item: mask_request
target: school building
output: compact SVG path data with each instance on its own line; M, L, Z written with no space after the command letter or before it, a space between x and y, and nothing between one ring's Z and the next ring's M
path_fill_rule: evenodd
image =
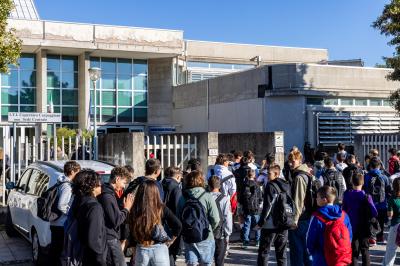
M23 53L18 67L13 66L9 74L2 74L0 78L1 127L8 125L7 112L53 112L62 114L62 123L56 126L85 129L93 129L93 111L96 107L99 133L142 131L151 134L216 131L225 133L285 131L285 149L293 145L301 146L308 140L313 147L320 143L332 145L338 142L352 143L354 134L361 133L398 131L399 119L386 100L390 92L398 88L399 84L385 80L388 69L363 67L362 60L329 61L327 49L283 47L185 40L183 30L156 29L41 20L33 0L14 0L16 7L9 20L9 27L13 27L23 42ZM97 107L93 104L93 86L87 70L91 67L100 67L103 73L97 84ZM23 125L20 130L27 134L38 134L36 125ZM3 134L8 134L4 127Z

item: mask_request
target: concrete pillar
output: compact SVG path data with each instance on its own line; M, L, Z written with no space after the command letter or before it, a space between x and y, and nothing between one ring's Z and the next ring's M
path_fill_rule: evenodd
M89 53L86 52L79 55L78 60L78 116L79 128L84 129L89 128L88 121L89 110L90 98L90 81L88 69L89 69L90 65Z
M214 165L215 163L216 158L219 152L218 147L218 133L216 132L207 132L205 133L200 133L196 134L198 139L197 141L198 145L198 149L199 157L202 167L204 174L206 174L209 166Z
M307 141L312 145L310 146L315 148L317 145L316 126L317 128L316 121L316 116L314 111L312 110L307 110L307 125L306 129L307 137Z
M36 112L47 113L47 51L40 49L36 54ZM40 124L40 129L38 130L42 135L47 129L47 124Z

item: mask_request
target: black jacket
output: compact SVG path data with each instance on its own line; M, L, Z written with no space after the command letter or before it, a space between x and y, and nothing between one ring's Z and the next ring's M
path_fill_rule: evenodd
M347 167L343 170L342 174L346 183L347 189L352 189L352 178L353 174L358 173L362 173L362 170L358 168L355 164L349 164L348 167Z
M276 179L267 183L264 190L263 207L261 215L258 224L261 228L263 225L267 218L267 214L270 209L272 210L272 206L271 206L274 196L274 195L278 194L278 191L271 183L277 184L279 188L280 188L282 192L285 191L290 197L291 193L291 189L290 186L288 182L280 178L276 178Z
M139 177L138 177L134 180L130 182L128 186L125 190L123 196L124 197L125 197L130 193L135 193L140 184L142 184L144 181L149 179L149 178L145 176L141 176ZM162 186L159 181L156 181L157 186L159 190L161 200L164 201L164 191Z
M176 215L179 201L182 195L182 191L179 184L175 179L171 178L166 178L162 180L162 185L164 192L164 201L167 207Z
M97 197L104 210L105 222L107 236L107 240L120 239L120 227L125 221L128 215L128 211L126 209L120 210L118 205L117 200L114 189L110 184L106 183L102 186L102 194Z
M95 197L82 197L84 198L74 200L74 206L71 207L75 214L78 222L78 227L79 239L82 245L84 252L83 261L83 265L106 265L106 232L103 209Z
M244 185L244 181L246 178L248 174L248 172L252 169L247 165L241 165L234 173L236 185L237 187L237 199L239 203L242 201L241 197L243 193Z

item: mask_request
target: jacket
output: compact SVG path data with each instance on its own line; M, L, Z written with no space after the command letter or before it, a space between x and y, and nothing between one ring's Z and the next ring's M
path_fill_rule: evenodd
M73 201L72 186L71 182L68 177L67 177L63 175L58 178L58 183L62 183L57 189L57 198L58 196L57 208L61 213L60 217L54 221L50 222L51 227L52 226L56 226L63 227L66 220L67 220L67 216Z
M229 237L232 233L233 229L233 219L231 209L230 201L228 197L225 196L221 199L220 204L220 208L222 213L224 217L219 217L222 218L223 218L225 222L224 225L224 235ZM220 194L222 193L218 192L211 192L211 194L212 198L216 201Z
M235 177L233 177L223 183L222 185L225 192L225 196L232 196L237 190L236 182L235 181ZM222 165L217 165L219 164L215 165L213 169L214 175L218 176L221 180L226 177L231 176L233 176L233 173L228 169L229 168ZM212 176L211 169L208 173L207 179L208 179Z
M107 240L118 239L120 238L120 227L125 221L127 217L128 213L127 209L120 210L118 205L117 200L114 189L109 183L105 183L102 187L102 193L98 196L98 200L102 206L104 211Z
M138 177L129 183L127 187L124 192L122 197L124 198L128 195L127 194L135 192L139 185L143 183L145 180L149 179L149 178L145 176L142 176ZM160 195L161 200L164 201L164 191L162 186L160 182L158 181L157 180L156 184L158 188Z
M387 208L387 200L389 196L391 189L390 183L388 178L386 175L382 174L381 170L377 169L372 169L365 175L364 184L363 190L367 192L368 194L368 188L369 188L372 177L372 175L379 175L379 177L385 186L385 198L384 202L378 203L380 202L374 202L375 206L377 210L386 210Z
M78 224L79 239L83 248L83 266L106 265L106 232L103 208L94 197L86 196L74 202L74 211Z
M337 180L337 184L339 187L340 191L337 191L337 200L341 203L343 199L343 194L346 189L347 189L345 181L343 176L342 173L335 168L329 168L331 169L326 169L322 177L322 181L320 178L321 184L322 186L326 185L324 184L325 180L327 180L329 176L338 175L336 176ZM339 189L335 187L336 191L337 190Z
M179 202L180 199L182 195L182 191L180 187L180 185L175 179L171 178L164 178L161 183L162 185L165 197L164 201L166 205L172 212L172 213L177 214L177 210Z
M281 178L276 178L266 184L264 191L263 206L261 215L258 223L259 227L261 227L265 229L276 229L276 228L273 223L272 213L273 209L272 203L273 203L274 198L278 195L278 191L276 189L272 184L273 183L278 185L282 192L287 191L285 192L289 195L291 194L290 189L288 182Z
M210 193L206 192L199 200L205 209L206 214L208 218L209 224L209 234L207 240L213 240L214 238L213 234L213 230L215 230L219 224L220 219L219 214L215 200L212 197ZM205 191L205 189L201 187L196 187L194 188L188 189L186 190L187 192L190 196L198 199ZM179 216L177 217L181 217L182 211L186 200L184 196L183 195L180 199L178 207L178 212Z
M365 209L366 205L366 193L362 190L356 190L350 189L352 190L348 190L344 193L342 209L348 214L352 227L354 234L360 235L364 232L359 232L363 226L359 226L366 221L363 220L364 215L367 210ZM369 211L372 217L377 217L378 213L370 195L368 195Z
M296 213L295 218L296 224L300 220L306 220L310 219L311 210L306 210L305 204L306 195L307 191L307 187L309 180L308 176L304 172L309 173L309 169L306 164L302 164L293 171L292 197L293 200L296 207Z
M262 203L263 197L261 189L256 180L251 180L247 178L246 178L243 185L243 189L241 197L240 196L241 201L239 202L242 206L244 214L245 215L251 215L258 214L261 208L260 207Z
M389 165L388 170L389 174L391 175L395 174L395 170L396 170L395 168L396 160L399 164L400 162L399 158L395 155L393 157L392 155L388 161L388 167Z
M307 248L309 252L313 259L312 265L319 266L327 266L325 259L324 254L324 238L325 224L316 217L312 216L306 238ZM319 208L318 212L326 218L330 220L336 220L342 216L342 211L339 205L328 205ZM352 229L351 225L350 220L347 214L345 216L344 223L348 229L350 234L350 239L352 239Z
M352 189L352 177L353 173L357 172L362 173L362 170L357 167L357 165L353 164L349 164L348 167L345 168L342 173L343 176L346 184L346 186L348 189Z
M248 173L251 169L247 164L246 165L242 165L234 172L236 185L237 187L237 201L240 202L241 200L241 194L243 193L243 189L244 181Z

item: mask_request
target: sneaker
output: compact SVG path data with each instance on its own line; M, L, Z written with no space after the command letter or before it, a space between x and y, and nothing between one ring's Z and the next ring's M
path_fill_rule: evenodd
M244 241L242 247L243 249L247 249L249 246L249 242L248 241Z
M256 245L254 246L259 247L260 243L260 241L256 241Z
M372 247L377 245L376 240L372 238L369 238L369 246Z

